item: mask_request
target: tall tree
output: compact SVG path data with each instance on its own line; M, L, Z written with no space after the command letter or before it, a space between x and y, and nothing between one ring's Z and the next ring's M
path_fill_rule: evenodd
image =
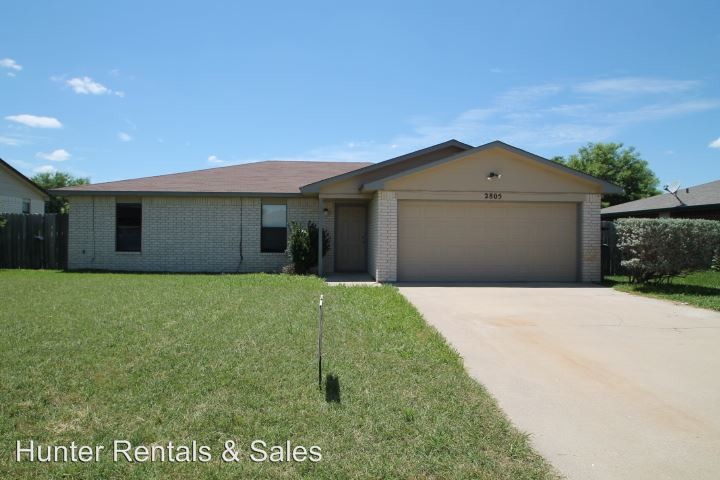
M643 160L639 152L633 147L624 147L622 143L589 143L565 159L561 157L553 157L552 160L572 168L603 179L621 187L625 190L624 194L616 195L607 195L603 197L603 206L608 206L656 195L660 193L657 188L659 181L655 174L650 168L647 161Z
M57 171L52 173L40 173L32 177L32 181L47 190L71 186L88 184L91 179L83 177L76 177L66 172ZM46 206L46 213L68 213L68 202L66 198L62 197L52 196Z

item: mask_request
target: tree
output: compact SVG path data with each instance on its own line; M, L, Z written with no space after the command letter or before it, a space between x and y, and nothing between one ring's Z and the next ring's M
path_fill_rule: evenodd
M66 172L57 171L52 173L40 173L32 177L32 181L47 190L71 186L88 184L90 182L89 178L80 177L76 177ZM68 203L67 198L52 196L46 206L46 213L68 213Z
M657 189L659 181L653 171L649 168L648 164L632 146L624 148L622 143L589 143L565 159L561 157L553 157L552 160L572 168L615 184L626 190L624 194L607 195L603 197L603 206L613 205L656 195L660 193Z

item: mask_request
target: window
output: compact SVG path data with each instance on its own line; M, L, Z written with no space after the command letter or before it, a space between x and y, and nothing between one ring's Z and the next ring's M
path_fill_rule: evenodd
M142 208L141 203L116 203L116 251L121 252L141 252Z
M31 212L31 200L29 199L23 199L22 204L22 213L25 214L30 214Z
M286 203L268 201L262 203L261 238L261 252L284 252L287 247L287 226Z

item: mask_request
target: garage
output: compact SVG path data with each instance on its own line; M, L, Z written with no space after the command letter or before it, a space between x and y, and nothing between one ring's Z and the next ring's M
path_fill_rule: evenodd
M572 202L440 201L400 200L398 204L398 281L576 281L578 277L578 203Z

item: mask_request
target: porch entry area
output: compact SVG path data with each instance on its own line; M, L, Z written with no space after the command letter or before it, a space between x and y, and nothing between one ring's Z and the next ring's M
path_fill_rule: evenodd
M367 272L368 204L364 203L335 203L335 237L334 241L335 259L335 272L342 273L352 273Z

